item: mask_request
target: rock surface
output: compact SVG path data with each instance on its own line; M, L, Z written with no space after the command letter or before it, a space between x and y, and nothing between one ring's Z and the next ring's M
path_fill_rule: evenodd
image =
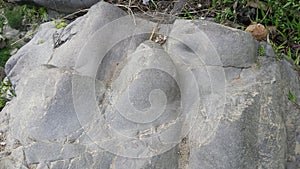
M273 57L257 56L258 43L247 33L205 21L176 20L173 24L160 25L159 35L167 37L166 42L159 44L149 40L156 23L137 18L133 19L120 9L101 1L92 7L87 14L71 23L66 28L56 29L51 22L41 25L38 32L30 42L23 47L7 62L5 70L15 89L16 97L1 111L1 136L6 144L0 155L0 168L49 168L53 169L94 168L114 168L118 169L133 168L184 168L199 169L266 168L300 168L300 112L299 105L288 100L288 94L291 90L300 99L299 79L297 73L287 61L278 61Z
M73 12L77 10L89 8L90 7L96 3L100 1L98 0L14 0L14 2L21 3L32 3L32 2L46 7L52 9L62 12L69 13Z

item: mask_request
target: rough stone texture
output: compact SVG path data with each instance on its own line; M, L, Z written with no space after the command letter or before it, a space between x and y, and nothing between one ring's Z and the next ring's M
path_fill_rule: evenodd
M58 30L55 28L55 24L52 22L46 23L41 25L38 32L31 41L18 51L16 55L12 56L7 63L5 68L7 73L11 80L15 83L26 73L33 69L38 65L47 64L74 69L76 57L80 51L82 46L86 40L90 38L93 34L93 33L106 24L113 20L125 15L125 12L117 8L112 8L110 4L102 3L104 4L95 6L90 9L90 15L86 15L77 19L66 27ZM63 44L63 47L61 46L54 49L55 43ZM45 42L40 43L41 39ZM84 29L86 31L79 31ZM100 16L107 16L105 17L99 17ZM110 15L107 15L108 11Z
M196 24L200 30L202 30L209 38L212 44L216 49L222 62L223 66L240 67L248 67L252 65L255 60L257 55L256 50L257 52L257 45L254 39L250 38L251 34L245 33L240 30L235 29L221 25L216 25L215 23L207 21L196 22ZM178 23L177 29L181 29L179 25L182 25L182 23ZM224 43L225 40L228 43ZM224 39L222 40L219 39Z
M275 56L275 52L271 44L268 43L264 41L261 41L260 43L260 47L264 50L264 54L262 55L266 56L273 57Z
M77 10L89 8L90 7L96 3L100 1L98 0L14 0L14 2L21 3L32 3L32 2L46 7L52 9L62 12L69 13L73 12Z
M142 19L126 17L116 20L127 13L106 3L101 2L92 7L89 12L64 28L57 30L51 22L42 25L33 39L23 47L7 62L5 70L15 88L16 96L1 112L0 121L1 138L6 144L0 155L0 168L49 168L53 169L94 168L106 169L151 168L167 169L174 168L208 169L257 168L295 169L300 167L300 114L299 103L293 103L287 99L288 92L292 91L300 100L299 77L297 73L287 61L278 61L271 57L257 56L258 43L247 33L205 21L191 21L177 20L171 25L161 25L160 34L169 36L163 46L148 39L156 24Z

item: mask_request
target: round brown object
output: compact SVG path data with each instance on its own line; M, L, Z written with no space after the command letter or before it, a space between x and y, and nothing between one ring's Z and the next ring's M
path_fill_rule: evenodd
M267 39L268 32L266 28L263 25L259 24L251 24L253 25L249 25L246 29L245 31L248 32L250 32L255 39L259 41L266 41Z

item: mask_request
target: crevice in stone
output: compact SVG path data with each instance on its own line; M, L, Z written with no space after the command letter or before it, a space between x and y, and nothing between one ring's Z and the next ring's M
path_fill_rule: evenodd
M71 169L72 162L75 161L73 160L77 158L74 157L69 159L69 163L67 169Z
M46 163L47 168L50 169L51 167L50 168L50 163Z
M232 79L233 80L239 80L241 78L241 74L243 70L244 69L240 69L240 72L239 72L237 77Z
M0 153L0 159L11 155L11 152L9 151L4 151Z
M116 167L115 166L115 162L118 157L119 156L116 156L112 159L109 169L115 169Z
M65 138L64 144L72 144L76 143L76 142L84 133L84 128L82 127L78 129L66 137L66 140Z
M28 168L31 169L36 169L38 165L39 164L30 164Z
M69 40L69 38L70 34L67 38L63 38L65 34L66 34L64 30L66 29L64 28L63 27L61 31L55 31L52 36L53 37L54 49L58 48L59 47Z
M178 169L189 169L189 161L190 153L189 140L187 136L185 137L181 140L181 141L178 146L179 146L178 157L179 155L178 164Z
M30 165L33 165L31 164L29 165L27 161L26 154L24 148L22 149L23 157L23 162L21 162L25 164L24 165L28 168L30 168Z
M12 148L15 149L23 145L21 143L20 140L16 139L15 139L13 143Z
M55 53L55 48L53 48L52 51L52 53L50 57L46 63L47 64L49 64L51 60L52 60ZM53 43L53 45L54 45L54 44Z
M60 67L50 64L43 64L40 66L42 66L48 69L56 69L60 71L65 72L72 74L76 73L76 71L72 68L64 67Z
M248 69L252 67L253 66L242 67L229 65L225 65L227 66L221 66L224 68L229 68L242 69L243 70L244 69ZM209 66L210 66L210 65L209 64Z

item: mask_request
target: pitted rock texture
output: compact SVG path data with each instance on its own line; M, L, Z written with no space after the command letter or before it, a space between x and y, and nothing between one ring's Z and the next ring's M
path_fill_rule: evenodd
M299 77L297 73L287 61L278 61L273 57L257 56L258 43L247 33L205 21L175 20L174 24L161 24L158 34L168 37L162 45L149 40L152 31L157 24L137 17L133 19L120 9L101 1L93 6L87 14L77 19L65 28L57 30L52 22L41 25L38 32L30 42L23 47L7 62L5 70L15 88L16 96L1 112L1 135L7 144L0 155L0 168L45 168L56 169L93 168L106 169L110 168L123 169L136 168L183 169L230 169L237 168L250 169L263 168L294 169L300 167L300 116L299 103L294 103L288 100L288 92L292 91L300 101ZM57 41L57 34L61 44L55 45Z

